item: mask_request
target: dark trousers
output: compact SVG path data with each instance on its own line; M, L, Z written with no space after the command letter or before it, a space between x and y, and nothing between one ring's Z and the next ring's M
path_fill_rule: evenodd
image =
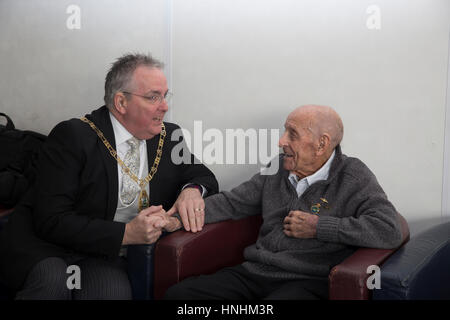
M128 300L132 298L131 287L127 272L127 264L124 258L119 257L113 261L109 261L93 258L72 259L67 260L57 257L51 257L43 260L36 264L28 275L23 288L16 294L16 299L35 300L68 300L72 299L79 300L103 299L112 300ZM70 276L75 276L75 272L67 268L71 265L79 266L81 289L74 288L75 281L70 281Z
M328 280L296 280L276 279L253 274L246 270L242 265L232 267L223 269L212 275L203 275L186 279L168 289L165 295L164 299L171 300L206 300L210 299L227 300L254 300L258 299L277 300L307 300L328 299Z

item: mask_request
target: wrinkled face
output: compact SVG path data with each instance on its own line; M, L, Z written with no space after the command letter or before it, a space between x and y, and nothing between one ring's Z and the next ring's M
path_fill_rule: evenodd
M279 141L279 147L282 148L285 154L283 162L283 165L286 170L296 173L298 176L303 177L313 174L316 167L318 159L316 151L317 151L317 140L308 127L309 126L307 117L297 116L293 116L291 113L288 117L285 123L285 130Z
M152 96L158 95L163 97L167 94L168 90L166 78L161 70L156 68L150 68L146 66L140 66L135 71L131 83L131 87L127 91L134 93L127 95L126 111L123 116L124 125L130 133L139 139L149 139L159 134L161 130L161 126L164 116L168 109L167 101L164 99L155 103L150 102Z

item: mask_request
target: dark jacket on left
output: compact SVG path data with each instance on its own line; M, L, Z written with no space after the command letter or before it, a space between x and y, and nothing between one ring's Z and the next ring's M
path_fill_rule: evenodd
M118 201L118 176L117 163L94 131L85 123L78 119L72 119L58 124L51 132L43 147L38 161L35 184L16 208L0 235L0 281L16 290L22 286L27 274L36 263L47 257L69 257L75 254L100 257L107 259L118 256L124 234L125 224L113 221ZM165 122L167 134L160 163L157 171L150 183L150 205L162 205L165 210L171 209L183 185L189 183L202 184L207 190L209 196L218 192L218 184L212 172L202 164L194 164L194 155L189 155L190 163L175 164L171 159L172 149L179 143L183 143L182 138L175 141L171 140L172 133L180 127L174 124ZM113 130L108 110L104 105L87 116L103 133L114 149L116 149ZM160 136L158 135L146 141L149 169L153 164Z

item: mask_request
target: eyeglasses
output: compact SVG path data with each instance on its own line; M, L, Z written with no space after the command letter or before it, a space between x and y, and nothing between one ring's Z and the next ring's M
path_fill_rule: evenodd
M160 103L164 100L168 103L173 95L171 92L167 92L164 96L157 94L152 95L148 96L141 95L130 92L124 91L122 91L123 93L137 96L141 97L147 100L151 104L155 105Z

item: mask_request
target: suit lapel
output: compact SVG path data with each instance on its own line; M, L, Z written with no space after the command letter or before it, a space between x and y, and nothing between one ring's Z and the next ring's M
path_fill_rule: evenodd
M107 208L107 220L113 220L117 208L118 194L118 179L117 162L110 153L102 141L99 138L97 142L97 147L101 155L106 173L108 191ZM116 146L114 133L109 114L109 110L104 106L90 114L92 115L87 116L98 128L103 134L112 147L116 150Z

